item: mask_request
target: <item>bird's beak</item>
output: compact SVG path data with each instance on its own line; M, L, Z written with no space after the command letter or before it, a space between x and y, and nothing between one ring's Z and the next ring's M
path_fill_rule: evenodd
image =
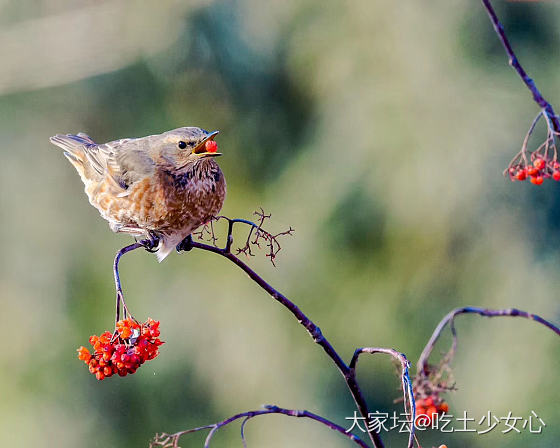
M193 151L196 154L200 157L214 157L221 156L223 153L215 152L211 152L207 151L206 143L209 141L213 141L215 137L220 133L216 130L208 134L197 146Z

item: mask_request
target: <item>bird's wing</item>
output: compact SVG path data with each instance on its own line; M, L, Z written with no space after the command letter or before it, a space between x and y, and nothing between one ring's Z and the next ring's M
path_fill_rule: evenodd
M85 148L85 154L90 164L100 175L104 176L109 175L122 190L127 190L130 185L139 181L153 174L155 167L155 162L149 155L145 144L144 139L123 139L100 145L91 146Z

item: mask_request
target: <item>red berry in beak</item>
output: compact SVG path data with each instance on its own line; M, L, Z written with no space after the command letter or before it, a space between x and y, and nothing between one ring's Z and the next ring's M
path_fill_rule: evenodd
M212 140L210 140L205 143L205 147L206 151L210 153L214 153L218 151L217 150L218 146L216 142Z

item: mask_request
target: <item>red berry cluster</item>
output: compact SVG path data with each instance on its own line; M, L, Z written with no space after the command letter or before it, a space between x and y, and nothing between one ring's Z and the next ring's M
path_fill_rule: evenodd
M447 403L438 397L434 395L423 399L416 400L416 425L424 427L430 426L433 418L433 414L439 414L448 413L449 407Z
M159 354L158 349L163 343L159 338L160 332L159 328L160 322L149 318L144 324L140 324L130 318L128 318L117 322L115 331L112 335L108 330L99 336L93 335L88 339L94 350L93 354L86 348L82 346L77 349L79 359L84 361L89 367L90 373L94 374L99 381L116 374L123 376L135 373L139 366L145 362L154 358Z
M507 171L511 180L524 181L528 178L532 184L541 185L546 178L551 178L556 181L560 181L560 163L555 160L546 159L540 155L534 155L532 163L527 163L523 162L510 166Z

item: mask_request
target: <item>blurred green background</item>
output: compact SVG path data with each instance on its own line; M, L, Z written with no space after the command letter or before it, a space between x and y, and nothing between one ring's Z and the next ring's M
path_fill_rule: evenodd
M537 109L528 91L513 72L479 2L294 1L127 1L1 0L0 5L0 163L1 270L0 447L143 447L156 432L170 432L210 423L266 403L318 412L344 426L355 409L338 371L291 316L230 263L209 253L174 254L159 265L153 255L138 251L123 258L121 274L128 302L136 317L161 319L163 345L160 356L131 376L98 382L76 358L75 349L112 325L114 297L111 265L115 251L132 238L113 234L86 199L80 179L48 137L59 132L86 132L99 142L151 134L189 125L220 130L221 165L229 182L224 214L248 218L260 205L273 214L270 230L296 227L296 236L285 240L275 269L261 253L249 263L316 321L344 358L349 359L356 346L396 347L414 361L440 318L456 306L519 307L559 322L560 186L548 180L542 187L506 181L500 173L517 150ZM448 395L451 413L529 415L532 409L548 424L542 434L421 434L421 446L478 447L553 447L560 438L558 396L559 342L552 332L527 320L458 317L459 349L453 366L459 391ZM558 82L560 5L555 2L517 3L496 2L496 6L520 59L548 99L560 109ZM353 446L345 439L312 422L273 415L250 421L246 439L251 447ZM400 411L398 381L390 360L379 357L360 361L359 375L373 410ZM212 446L241 446L238 425L219 432ZM386 435L387 446L405 446L406 434ZM202 434L182 439L181 446L202 446ZM448 336L437 351L447 347Z

